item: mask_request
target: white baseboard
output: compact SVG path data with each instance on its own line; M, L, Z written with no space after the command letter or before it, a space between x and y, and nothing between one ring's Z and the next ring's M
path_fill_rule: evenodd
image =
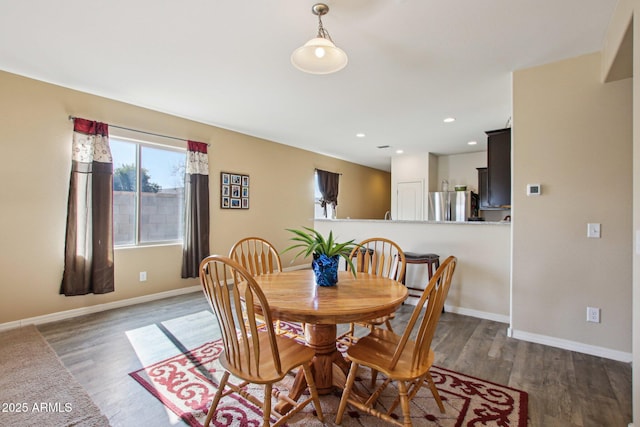
M470 309L445 304L444 308L445 312L464 315L472 317L478 318L509 324L510 320L509 315L502 315ZM409 296L405 301L406 304L412 305L416 305L418 298Z
M122 300L75 309L43 315L0 324L0 331L16 328L32 324L37 325L62 320L79 316L108 310L143 303L194 292L201 291L202 287L199 285L168 291Z
M485 312L461 307L451 306L445 304L445 311L447 312L464 315L493 321L503 323L509 324L511 318L507 315L502 315L494 313Z
M142 303L199 291L203 288L199 285L189 287L106 303L38 316L0 324L0 331L16 328L32 324L37 325L62 320L79 316ZM624 352L562 339L516 330L509 327L507 332L508 336L513 338L601 357L628 363L632 363L632 353ZM452 313L464 315L509 324L509 316L452 306L445 305L445 311ZM294 270L308 267L302 266L294 266L284 270ZM628 427L634 427L630 423Z
M37 325L62 320L79 316L142 303L185 294L200 291L203 289L199 284L194 286L168 291L122 300L64 311L4 323L0 323L0 331L16 328L32 324ZM282 269L284 271L297 270L309 268L309 265L297 265Z
M512 338L577 352L628 363L632 363L632 353L619 351L606 348L563 339L521 331L508 327L507 330L507 336ZM479 311L461 307L449 306L445 304L445 311L452 313L464 315L509 324L510 320L509 316ZM629 427L634 427L630 424Z
M510 336L514 338L526 341L577 352L605 358L627 363L632 363L632 353L619 351L606 348L558 338L521 331L509 328Z

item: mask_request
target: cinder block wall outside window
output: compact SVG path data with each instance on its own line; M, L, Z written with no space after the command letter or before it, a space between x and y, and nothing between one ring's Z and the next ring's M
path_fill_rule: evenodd
M164 241L178 240L183 237L184 209L184 203L183 188L178 188L155 193L142 193L141 208L141 242ZM134 192L114 191L114 242L133 242L135 229L135 199Z

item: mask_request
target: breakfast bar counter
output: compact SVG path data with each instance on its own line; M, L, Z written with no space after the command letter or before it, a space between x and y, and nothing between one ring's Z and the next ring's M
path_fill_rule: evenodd
M451 254L458 258L457 268L445 306L446 311L509 323L510 308L511 226L510 222L449 222L386 220L324 219L314 221L314 228L325 235L332 231L335 237L341 241L353 239L357 242L372 237L383 237L396 241L405 252L428 253L438 254L441 261ZM406 275L406 283L412 287L424 287L428 280L426 265L408 265ZM410 297L406 303L412 303Z

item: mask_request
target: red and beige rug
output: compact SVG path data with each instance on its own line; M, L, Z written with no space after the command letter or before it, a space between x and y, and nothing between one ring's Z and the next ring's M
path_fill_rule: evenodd
M475 378L456 372L434 366L431 372L446 409L446 414L441 414L427 386L423 387L411 403L412 423L417 426L427 425L444 426L514 426L523 427L527 425L527 408L528 396L526 392ZM218 362L223 346L220 340L202 345L184 354L180 354L129 374L172 411L193 427L202 426L223 371ZM216 426L260 426L262 420L261 409L240 397L233 394L222 399L212 423ZM342 426L367 426L388 425L382 421L348 407L342 422ZM325 425L333 425L340 398L340 392L320 397L325 418ZM314 426L324 425L314 416L313 405L309 405L292 419L287 425ZM396 396L396 390L389 387L379 401L380 408L388 407ZM359 379L361 387L366 388L370 382L369 370L363 369ZM287 384L282 384L281 388L287 388Z

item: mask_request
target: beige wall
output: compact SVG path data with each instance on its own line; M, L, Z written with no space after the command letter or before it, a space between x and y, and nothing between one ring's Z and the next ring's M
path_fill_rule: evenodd
M437 169L438 175L437 182L440 183L446 179L449 185L449 189L453 191L455 185L467 185L467 190L478 192L478 175L477 168L487 167L487 151L482 152L468 153L442 156L438 156L438 165ZM442 191L439 183L437 191Z
M632 195L632 154L631 79L605 84L601 81L601 54L591 54L551 64L515 72L513 76L513 197L512 328L515 337L543 337L627 353L631 353ZM601 324L586 322L586 306L601 307ZM602 239L590 239L585 236L589 222L601 223ZM526 197L526 183L541 183L542 196Z
M633 320L632 324L633 334L633 413L636 427L640 422L640 369L636 369L640 364L640 298L640 251L637 246L640 242L640 199L638 189L640 185L640 113L640 86L636 77L640 68L640 22L637 18L637 14L640 10L640 0L619 0L607 32L603 54L602 75L606 77L608 81L621 77L633 76L633 99L631 111L635 111L632 118L633 134L633 193L633 224L630 232L635 240L632 244L636 248L633 252L633 285L632 302Z
M115 250L116 292L104 295L65 297L58 294L62 272L67 198L70 168L70 153L72 125L67 116L72 115L137 129L210 143L211 234L212 252L226 254L235 240L248 235L259 235L271 240L280 251L289 245L287 228L313 224L313 185L314 167L342 173L338 212L341 217L382 218L390 206L390 177L388 173L218 128L6 73L0 72L0 157L3 163L0 169L1 231L0 256L0 326L23 319L198 285L198 280L180 280L181 247L177 245ZM251 176L251 209L247 211L219 210L219 174L221 170L242 172ZM148 282L138 282L139 271L148 271ZM165 144L184 147L185 143L164 139ZM126 136L123 131L112 129L112 134ZM292 255L286 254L283 260L287 266Z

